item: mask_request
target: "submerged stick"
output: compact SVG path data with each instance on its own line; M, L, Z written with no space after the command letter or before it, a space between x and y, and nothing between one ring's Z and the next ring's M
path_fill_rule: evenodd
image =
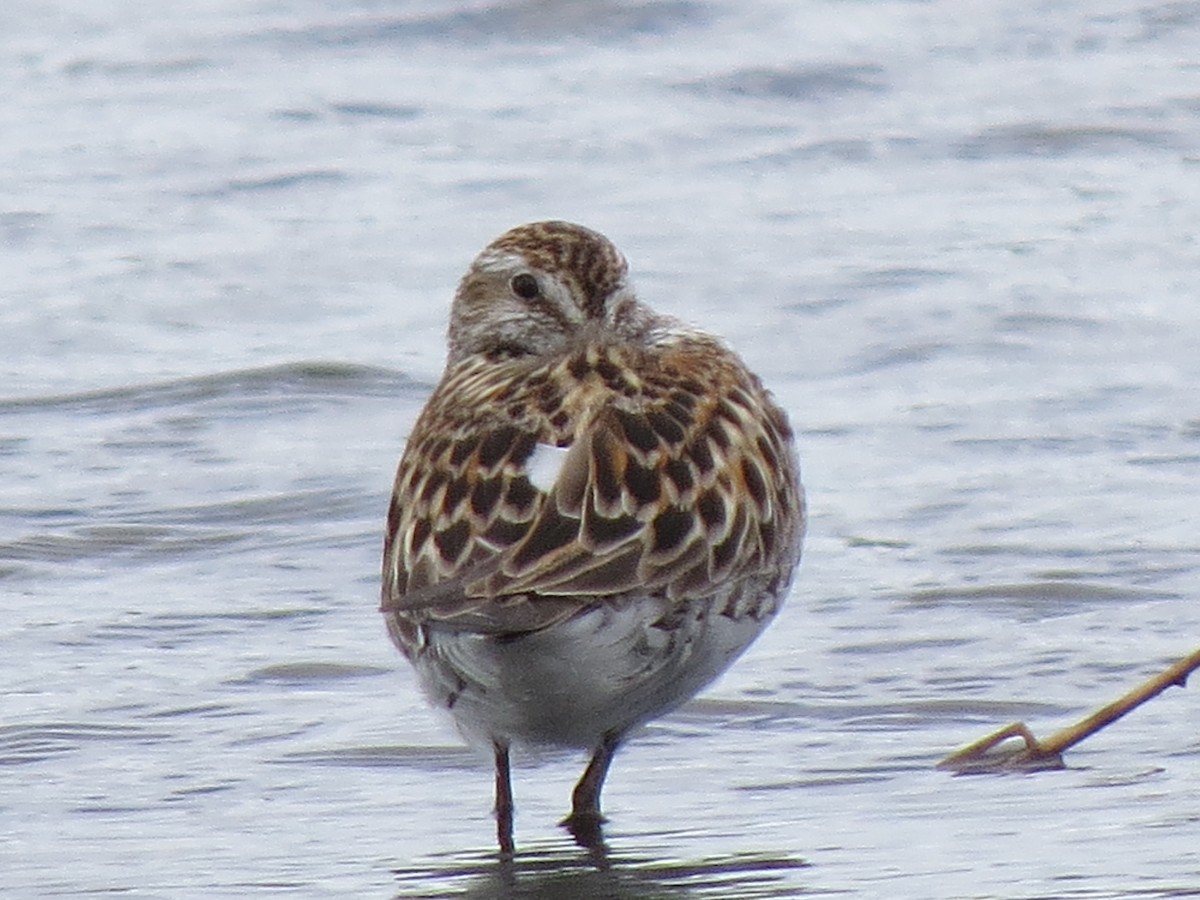
M1058 731L1045 741L1039 741L1023 722L1013 723L951 754L938 763L937 767L963 773L978 773L1004 771L1027 771L1064 767L1063 752L1100 730L1173 685L1185 686L1187 677L1200 666L1200 649L1191 654L1113 702L1101 708L1075 724ZM1014 736L1023 739L1023 746L1006 751L988 752Z

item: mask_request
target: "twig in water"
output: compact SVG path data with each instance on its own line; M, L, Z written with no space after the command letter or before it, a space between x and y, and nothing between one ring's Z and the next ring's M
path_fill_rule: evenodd
M1023 722L1013 723L951 754L938 763L936 767L954 771L961 774L1006 771L1030 771L1064 767L1062 753L1173 685L1185 686L1188 675L1200 667L1200 649L1191 654L1115 701L1101 708L1077 723L1061 730L1045 741L1039 741ZM1022 738L1023 746L1001 751L989 752L1010 738Z

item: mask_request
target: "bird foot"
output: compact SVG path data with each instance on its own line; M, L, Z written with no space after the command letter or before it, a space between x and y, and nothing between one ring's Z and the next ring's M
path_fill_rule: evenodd
M602 826L606 819L599 812L589 811L573 812L560 822L560 826L566 828L574 838L577 844L587 849L595 850L604 848L603 831Z

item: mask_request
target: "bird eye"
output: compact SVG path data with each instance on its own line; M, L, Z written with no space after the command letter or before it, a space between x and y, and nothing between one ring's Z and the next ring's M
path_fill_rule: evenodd
M540 287L535 277L527 272L523 272L513 276L510 282L510 288L515 295L520 298L526 300L531 300L539 296L540 292Z

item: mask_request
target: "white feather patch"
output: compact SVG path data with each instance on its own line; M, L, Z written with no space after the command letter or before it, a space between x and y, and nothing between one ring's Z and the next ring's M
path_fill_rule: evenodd
M561 473L565 460L570 448L538 443L526 463L526 473L529 480L534 487L545 493L549 493L555 485Z

